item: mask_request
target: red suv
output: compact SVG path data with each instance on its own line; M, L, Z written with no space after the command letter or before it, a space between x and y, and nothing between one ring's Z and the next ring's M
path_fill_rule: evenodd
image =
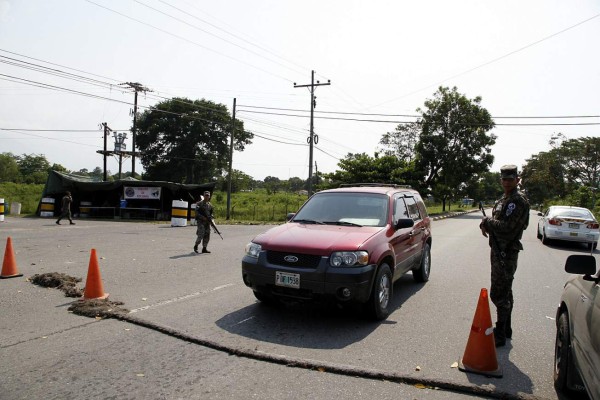
M333 299L340 303L357 303L366 304L368 313L377 320L385 319L389 315L394 282L410 270L416 282L428 282L430 272L431 221L419 192L405 186L374 184L356 184L340 188L322 191L313 195L296 214L291 214L287 223L273 228L255 237L246 247L242 263L242 275L244 283L253 290L256 298L261 301L272 301L276 299L314 300Z

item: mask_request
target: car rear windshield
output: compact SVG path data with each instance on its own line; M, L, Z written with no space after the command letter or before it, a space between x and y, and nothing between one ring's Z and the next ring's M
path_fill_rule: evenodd
M387 195L367 193L321 193L313 196L294 217L292 221L297 222L305 222L320 223L336 225L345 225L376 226L381 227L386 225L388 214L388 199Z
M587 210L583 210L573 209L561 208L563 209L556 209L554 213L553 212L554 216L561 217L565 217L578 218L594 220L594 217L591 212Z

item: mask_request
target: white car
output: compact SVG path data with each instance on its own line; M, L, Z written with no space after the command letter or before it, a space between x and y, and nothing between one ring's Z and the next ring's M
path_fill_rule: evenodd
M599 292L600 278L600 273L596 273L596 264L594 256L588 255L572 255L567 258L565 266L565 272L573 274L565 284L556 316L556 327L557 325L555 348L554 379L555 386L559 391L573 394L573 398L583 398L581 391L586 391L591 400L600 400L600 296Z
M599 223L589 209L580 207L562 206L552 206L544 213L537 213L542 217L538 222L537 233L537 237L542 240L542 243L547 244L549 240L559 240L580 242L587 244L589 249L596 248L600 236Z

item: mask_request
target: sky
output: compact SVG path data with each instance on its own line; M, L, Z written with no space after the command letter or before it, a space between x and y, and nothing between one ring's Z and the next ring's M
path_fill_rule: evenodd
M140 111L172 97L208 100L226 105L230 113L236 101L236 115L255 136L253 143L233 155L233 167L260 181L268 176L307 179L309 172L310 91L293 86L311 84L311 71L315 71L315 81L331 84L316 87L314 172L332 173L349 153L377 153L382 135L411 120L440 86L455 87L470 100L481 96L481 106L488 110L496 122L493 171L505 164L517 164L520 169L533 154L550 150L549 139L559 132L568 138L595 137L600 134L600 1L584 0L453 0L284 0L233 0L211 1L177 0L0 0L0 153L43 154L51 164L58 163L73 171L102 167L103 134L100 129L102 122L118 133L131 129L134 94L123 83L138 82L150 91L138 95ZM112 174L119 171L118 159L110 157L107 166ZM132 159L124 159L122 171L131 171ZM108 150L114 150L114 138L109 137ZM131 132L126 141L127 151L131 149ZM138 173L144 169L137 159L135 168Z

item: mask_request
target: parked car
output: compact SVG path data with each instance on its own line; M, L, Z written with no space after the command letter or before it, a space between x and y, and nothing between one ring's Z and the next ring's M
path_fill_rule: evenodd
M572 255L567 258L565 266L566 272L577 275L570 278L565 284L556 316L556 324L557 328L555 350L554 377L555 386L559 391L586 390L591 400L600 400L600 272L596 275L596 261L593 255Z
M537 236L545 244L554 239L559 240L579 242L587 244L589 249L596 248L600 235L599 224L591 211L586 208L566 206L552 206L544 213L538 213L542 218L538 221Z
M288 222L256 236L246 247L242 263L242 274L244 283L253 290L256 299L267 302L279 299L312 300L330 299L342 304L353 303L364 304L369 314L379 321L389 316L394 282L410 270L416 282L427 282L430 275L431 221L421 197L417 191L405 186L363 184L322 191L314 194Z

